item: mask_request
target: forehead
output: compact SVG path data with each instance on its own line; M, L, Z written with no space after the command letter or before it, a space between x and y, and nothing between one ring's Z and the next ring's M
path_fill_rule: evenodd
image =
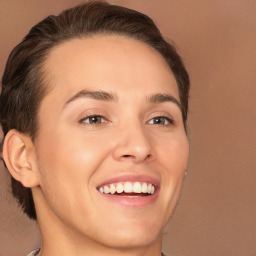
M162 90L168 93L172 89L172 93L178 97L178 90L176 81L168 65L163 57L156 50L142 42L122 36L114 36L98 35L96 36L79 39L73 39L63 43L52 49L45 62L44 71L50 82L50 87L52 91L58 91L62 94L66 94L67 97L82 89L105 89L102 87L107 86L110 91L125 91L133 87L135 93L145 89Z

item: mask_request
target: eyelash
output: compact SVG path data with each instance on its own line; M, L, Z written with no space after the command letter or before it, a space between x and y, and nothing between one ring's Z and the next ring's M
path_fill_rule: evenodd
M101 125L103 123L107 122L107 120L104 116L100 115L92 114L94 115L89 115L81 119L79 122L80 123L88 125ZM99 122L101 123L94 122L90 122L90 120L92 121L93 117L94 119L95 117L96 121L100 118L100 119L104 119L104 122ZM89 120L89 122L86 122L86 120Z
M150 124L150 122L156 120L154 121L159 120L161 121L159 122L163 121L164 118L164 123L154 123L151 125L158 125L167 126L172 125L174 124L174 120L172 118L164 116L158 116L154 117L147 122Z
M89 115L81 119L79 122L80 123L88 125L100 125L109 121L103 116L101 115L91 114L93 115ZM172 118L164 116L158 116L151 118L147 123L151 125L158 125L167 126L175 124L174 120ZM104 120L102 123L102 118ZM152 121L155 123L150 123ZM160 123L163 121L164 121L164 123ZM153 121L157 121L156 123ZM88 120L89 122L85 121ZM100 122L97 121L101 120ZM94 121L92 120L95 119Z

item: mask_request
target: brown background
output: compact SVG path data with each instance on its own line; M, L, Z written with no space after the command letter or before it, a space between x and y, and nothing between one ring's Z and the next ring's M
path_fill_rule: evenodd
M256 133L256 109L255 105L256 89L256 0L123 0L110 2L136 9L150 15L157 23L165 36L175 41L190 73L192 84L189 121L190 129L191 156L188 176L186 180L180 203L166 231L164 242L164 250L168 255L179 256L256 256L256 192L255 188L256 178ZM64 8L72 6L83 1L61 0L0 0L0 75L2 75L5 62L10 51L22 38L31 26L49 14L57 14ZM0 177L1 181L0 209L0 256L19 256L24 255L40 243L35 224L28 220L17 207L10 194L9 177L1 165Z

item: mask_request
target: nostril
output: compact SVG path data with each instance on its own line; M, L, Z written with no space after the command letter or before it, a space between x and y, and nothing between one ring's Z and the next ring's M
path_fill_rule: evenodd
M149 160L152 156L153 155L149 154L145 156L141 157L141 158L135 155L131 155L127 154L122 156L123 159L128 159L126 160L130 159L139 160L137 161L145 160Z

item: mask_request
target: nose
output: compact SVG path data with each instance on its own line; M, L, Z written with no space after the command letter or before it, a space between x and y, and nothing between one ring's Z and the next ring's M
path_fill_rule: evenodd
M131 125L124 127L120 127L118 132L116 134L116 140L115 147L113 151L113 157L118 161L131 161L136 163L140 163L149 160L153 158L153 149L151 143L150 136L146 132L146 128L138 122L138 124Z

